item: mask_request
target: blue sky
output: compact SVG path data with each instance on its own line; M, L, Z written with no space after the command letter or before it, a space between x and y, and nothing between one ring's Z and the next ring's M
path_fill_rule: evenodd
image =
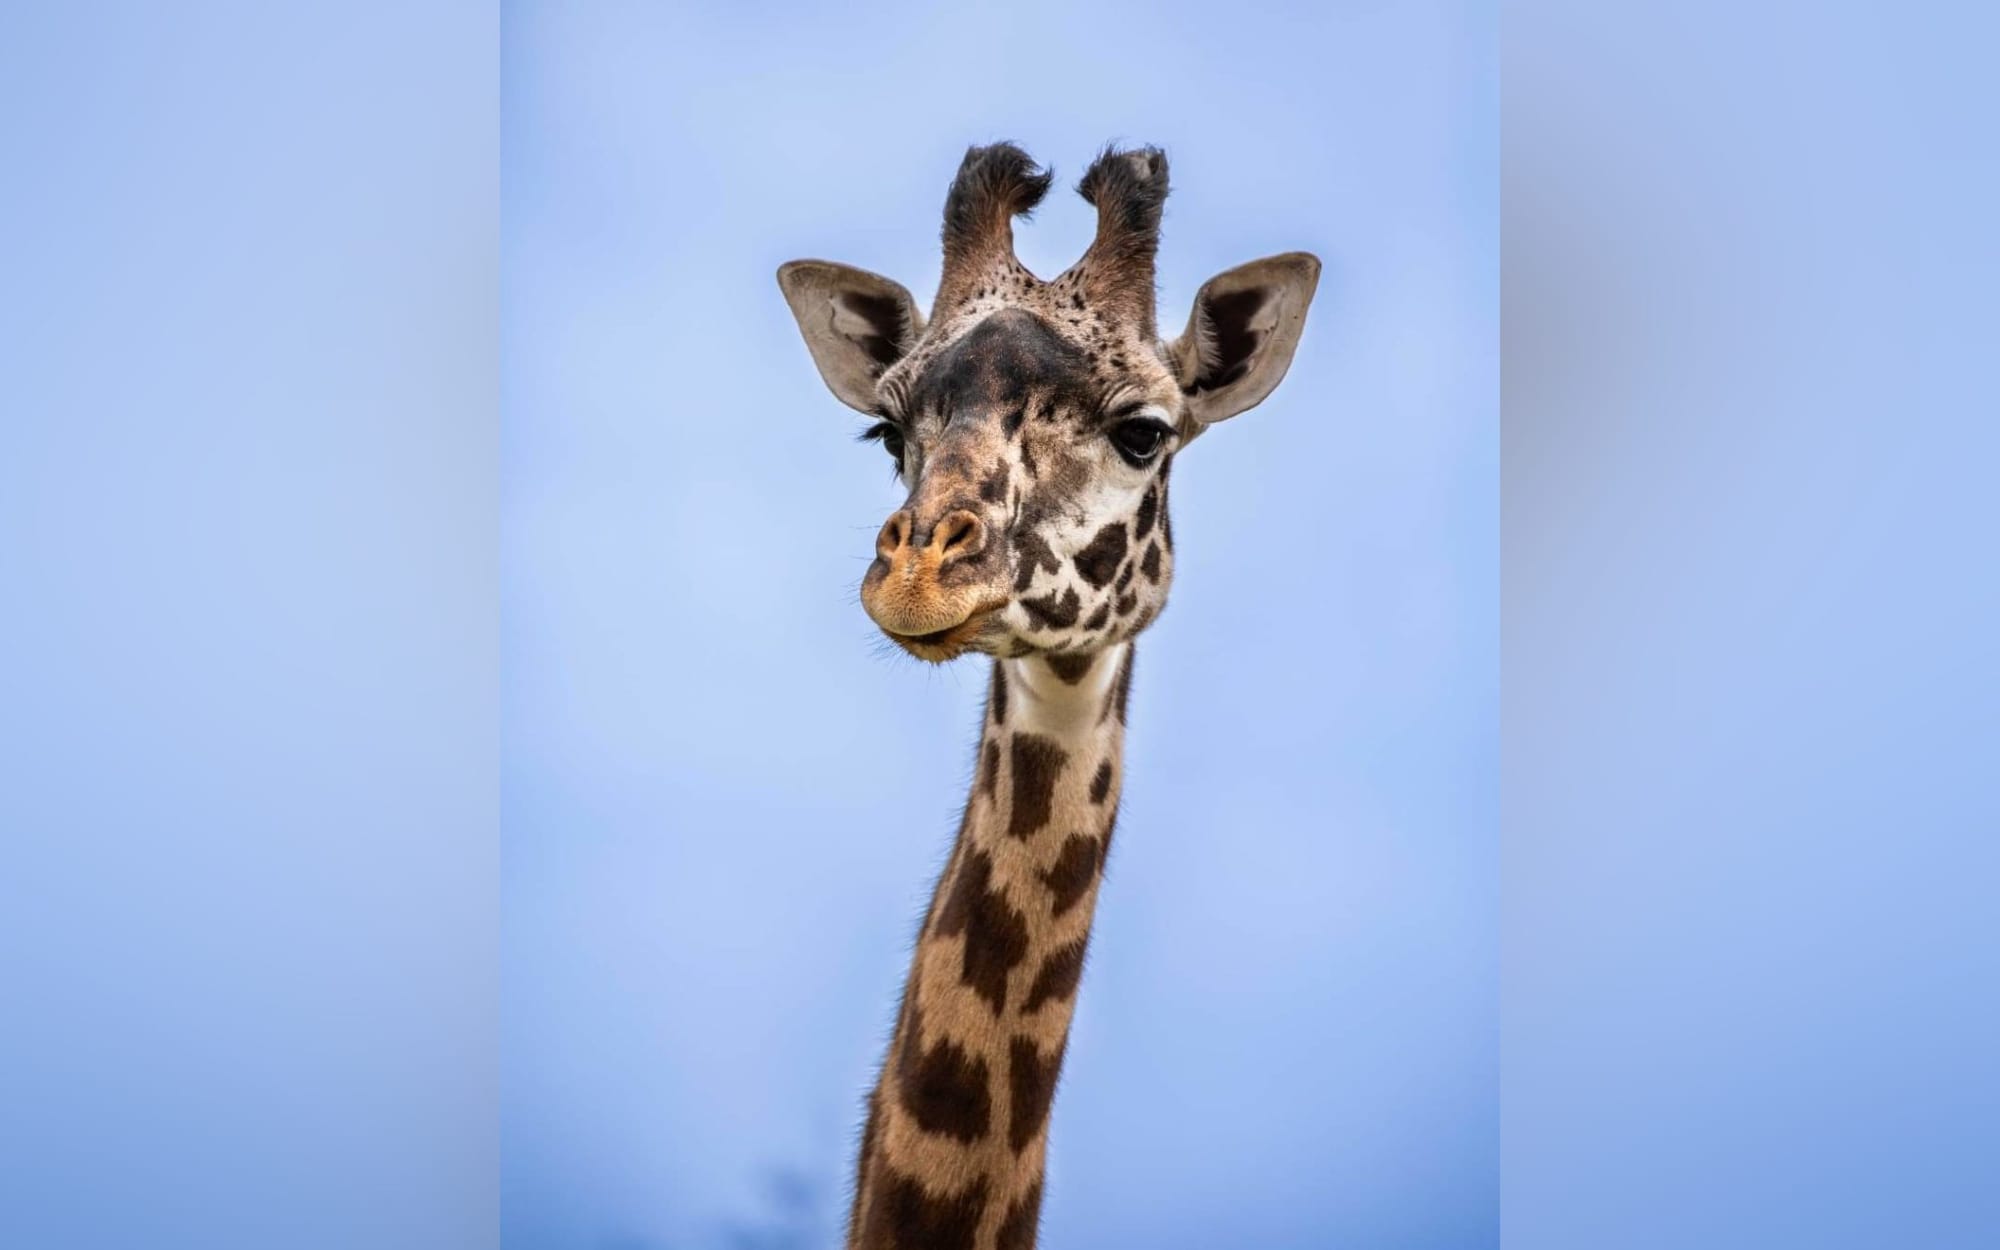
M883 654L853 596L871 534L896 502L884 456L851 440L859 419L827 395L773 280L781 262L820 255L887 274L928 300L943 190L966 144L1011 137L1054 168L1064 189L1108 139L1160 144L1170 151L1176 187L1163 231L1162 324L1178 325L1202 280L1231 265L1285 249L1319 253L1327 267L1291 377L1266 405L1211 433L1176 466L1174 598L1141 647L1124 812L1054 1126L1044 1235L1052 1245L1487 1245L1497 1237L1497 255L1495 17L1486 5L870 7L865 14L765 5L512 7L503 39L503 1216L510 1245L662 1247L831 1245L841 1218L857 1108L889 1024L907 939L946 848L968 769L984 667L929 669ZM1052 275L1080 253L1093 228L1078 197L1052 194L1017 249L1031 269Z
M505 15L477 5L138 6L113 2L0 9L0 273L0 583L0 930L0 1107L0 1242L68 1246L488 1246L533 1246L754 1248L834 1244L856 1103L885 1030L907 935L956 812L979 676L880 657L851 592L893 488L812 373L770 279L779 261L812 253L868 264L927 291L943 182L968 141L1013 136L1072 176L1106 138L1166 143L1177 163L1161 282L1170 318L1207 273L1263 252L1309 246L1329 265L1295 373L1276 399L1198 445L1177 473L1178 598L1144 646L1124 822L1058 1114L1048 1205L1050 1246L1491 1245L1496 1222L1496 1022L1505 1056L1505 1232L1537 1246L1990 1245L1994 1226L1996 707L1991 330L2000 196L1989 147L1991 12L1579 6L1508 9L1505 929L1495 941L1495 15L1405 6L836 14L575 6ZM1083 245L1089 214L1059 194L1021 243L1049 271Z

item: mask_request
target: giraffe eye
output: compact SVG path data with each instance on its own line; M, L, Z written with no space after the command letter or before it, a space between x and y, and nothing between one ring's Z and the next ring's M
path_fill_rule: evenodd
M1142 417L1123 420L1113 427L1110 434L1111 440L1122 457L1134 467L1141 467L1155 458L1159 453L1170 430L1164 423L1154 418Z
M903 460L905 449L904 435L899 427L890 421L882 421L871 427L860 436L863 441L879 441L900 467Z

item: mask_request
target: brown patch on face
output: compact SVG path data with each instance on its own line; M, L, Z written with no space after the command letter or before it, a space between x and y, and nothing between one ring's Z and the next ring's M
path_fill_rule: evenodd
M1086 546L1074 556L1073 563L1082 579L1093 587L1100 589L1110 582L1117 573L1128 547L1128 533L1126 525L1120 520L1103 526Z
M1059 595L1054 593L1037 600L1021 600L1021 605L1031 620L1043 628L1054 630L1066 629L1075 624L1080 613L1081 603L1076 589L1072 586L1063 589Z
M1011 837L1025 840L1041 829L1049 819L1055 786L1067 759L1067 753L1051 739L1038 735L1022 733L1015 735L1011 743L1012 799L1008 831Z
M1006 500L1011 471L1008 462L1002 461L980 482L979 493L981 500L991 504L1000 504Z
M958 1194L933 1195L918 1178L885 1170L875 1187L860 1245L898 1250L974 1250L976 1234L988 1202L988 1181L982 1177Z
M1142 541L1149 535L1156 521L1159 507L1160 486L1156 483L1147 489L1141 501L1134 520L1134 539Z
M1095 837L1073 833L1066 840L1054 864L1040 874L1040 879L1051 889L1053 896L1052 916L1060 917L1080 900L1095 879L1098 862L1099 843Z
M1066 684L1074 685L1080 682L1091 670L1095 662L1095 657L1087 654L1058 654L1046 655L1045 660L1048 666L1055 675Z
M988 1002L997 1018L1004 1010L1008 975L1026 959L1028 940L1024 919L992 886L992 859L986 852L976 850L967 855L954 880L952 892L940 914L937 931L941 937L964 936L960 981Z
M1157 583L1159 579L1161 560L1161 550L1157 544L1149 544L1144 557L1140 565L1140 571L1148 581Z
M991 1110L986 1059L969 1055L961 1045L944 1038L919 1055L917 1051L922 1029L922 1012L912 1005L898 1065L897 1080L901 1103L923 1131L944 1135L968 1144L983 1137L989 1129Z
M1031 1014L1048 1002L1067 1002L1073 998L1080 982L1088 938L1080 938L1059 948L1047 957L1038 971L1022 1008L1023 1014Z
M1010 1096L1009 1145L1017 1155L1039 1135L1050 1111L1063 1057L1063 1046L1045 1060L1031 1039L1016 1036L1009 1043L1009 1088Z
M1105 602L1084 623L1084 628L1088 631L1099 631L1108 623L1111 611L1111 603Z
M1018 566L1013 586L1016 594L1026 592L1037 571L1060 572L1061 563L1045 540L1031 529L1023 529L1014 537L1014 546L1017 554Z
M1042 1183L1037 1179L1009 1209L998 1231L995 1250L1034 1250L1040 1208L1042 1201Z
M1108 795L1113 775L1113 766L1109 760L1101 762L1092 780L1089 794L1090 802L1095 805L1101 805Z
M917 410L958 414L982 414L985 421L1001 424L1012 414L1025 411L1031 403L1076 402L1089 378L1081 350L1058 334L1046 321L1027 308L1015 306L995 311L931 354L910 384L910 405Z

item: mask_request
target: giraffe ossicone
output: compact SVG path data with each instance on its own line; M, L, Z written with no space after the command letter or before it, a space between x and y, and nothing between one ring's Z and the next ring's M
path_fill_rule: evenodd
M1155 267L1169 163L1158 149L1105 150L1077 186L1099 215L1095 239L1073 267L1044 282L1014 256L1012 223L1040 204L1052 178L1013 144L969 149L945 199L942 280L928 316L898 282L841 264L809 259L782 266L778 279L820 373L837 398L874 419L864 436L888 450L908 495L882 526L860 591L864 609L886 636L915 657L942 663L974 650L995 657L975 775L956 842L920 932L897 1023L863 1129L848 1244L856 1250L1030 1250L1038 1225L1048 1121L1118 805L1134 640L1164 609L1174 567L1167 487L1174 457L1204 429L1261 403L1289 369L1317 283L1320 262L1305 252L1268 257L1219 274L1201 287L1182 333L1162 339L1155 324Z

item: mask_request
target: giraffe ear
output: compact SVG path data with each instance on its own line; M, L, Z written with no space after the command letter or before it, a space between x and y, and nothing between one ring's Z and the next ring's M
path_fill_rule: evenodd
M864 270L827 261L797 260L780 267L777 278L820 373L832 392L843 402L863 412L876 411L876 383L887 368L909 351L923 332L923 317L907 290L898 283Z
M1213 277L1198 292L1185 334L1166 345L1185 395L1187 413L1197 424L1194 431L1252 408L1266 398L1284 378L1296 350L1321 269L1320 261L1309 253L1287 253L1250 262Z

